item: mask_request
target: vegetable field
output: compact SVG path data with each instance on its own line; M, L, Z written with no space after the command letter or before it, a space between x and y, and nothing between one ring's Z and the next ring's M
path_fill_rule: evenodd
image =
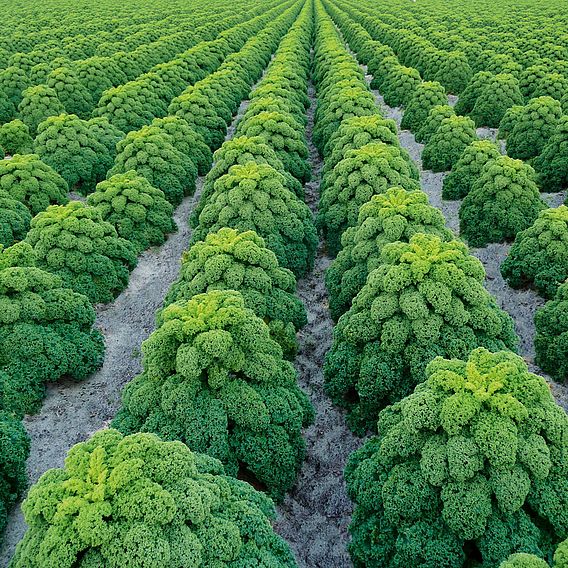
M87 3L50 0L42 3L4 3L0 57L0 566L19 568L568 568L568 10L561 0L358 0L293 0Z

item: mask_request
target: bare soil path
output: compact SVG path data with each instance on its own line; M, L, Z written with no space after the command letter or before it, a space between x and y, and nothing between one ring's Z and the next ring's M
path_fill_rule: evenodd
M308 313L308 323L299 334L300 348L295 363L300 376L300 385L309 396L315 408L316 415L315 424L304 431L307 448L307 455L297 483L278 510L280 516L274 528L291 544L300 568L347 568L352 565L347 551L348 529L353 505L347 496L343 472L349 454L361 445L362 441L348 430L344 413L333 404L324 391L323 363L325 355L331 346L333 323L329 314L327 292L324 281L325 271L331 261L320 241L313 271L298 282L298 293L305 305ZM312 181L305 186L306 201L315 215L319 198L319 188L323 163L312 141L312 134L316 101L312 84L309 90L311 106L308 112L308 123L307 132L312 170Z

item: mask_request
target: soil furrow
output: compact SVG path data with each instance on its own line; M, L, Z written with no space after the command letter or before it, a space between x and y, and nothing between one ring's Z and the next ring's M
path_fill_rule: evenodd
M307 455L296 485L279 508L279 517L274 528L287 540L293 550L300 568L346 568L352 565L347 551L348 529L353 505L347 496L343 472L349 454L359 447L362 441L351 433L347 427L344 413L334 406L324 391L323 366L325 355L331 345L333 325L328 309L327 292L324 281L325 271L331 261L320 242L313 271L298 282L298 293L305 305L308 313L308 323L299 333L299 351L295 363L300 376L300 385L310 397L316 412L315 424L306 429L304 433L307 449ZM310 85L309 92L311 106L308 112L307 134L312 168L312 181L306 184L306 201L315 214L317 210L319 188L323 163L312 141L312 132L314 123L315 101L314 86Z

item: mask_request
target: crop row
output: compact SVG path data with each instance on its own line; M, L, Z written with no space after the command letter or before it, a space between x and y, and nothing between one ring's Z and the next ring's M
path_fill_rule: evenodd
M511 317L500 308L484 287L485 273L482 265L445 225L444 216L428 202L404 157L385 159L385 147L396 147L396 138L381 115L358 64L347 51L338 30L325 20L326 33L316 40L315 77L318 92L319 144L325 163L318 220L326 233L329 253L339 253L326 273L332 315L338 319L324 368L327 391L334 402L346 408L349 426L360 435L370 430L378 433L351 456L345 474L349 492L356 506L352 521L350 550L355 566L499 566L541 566L534 555L551 560L556 545L568 536L565 513L566 493L564 450L568 423L564 410L556 404L544 380L528 371L526 363L515 353L518 342ZM382 67L380 61L393 56L334 2L323 3L361 60L376 65L371 86L377 87L388 104L405 107L403 123L427 124L430 98L452 111L429 130L436 147L422 156L426 168L429 157L439 160L458 146L458 156L477 141L475 126L469 118L455 116L441 83L424 83L416 70L401 67L397 60ZM540 202L528 165L497 153L492 166L486 169L474 187L485 187L486 197L471 225L479 226L493 199L490 188L504 189L511 164L522 173L509 183L533 184L532 192ZM514 207L531 207L517 196L490 223L493 230ZM564 543L554 556L558 566L563 566ZM332 110L333 128L325 135L328 108ZM462 133L444 142L448 130Z
M230 475L251 477L278 501L294 483L305 452L300 429L313 419L313 410L305 394L297 386L296 372L285 356L293 359L296 348L296 332L306 321L305 308L295 295L296 275L305 272L313 260L313 250L306 250L306 233L316 240L310 211L296 193L301 190L300 179L307 176L303 135L312 17L307 3L277 50L264 75L249 95L250 104L237 122L234 136L225 141L214 155L214 166L207 175L192 221L194 228L188 251L183 255L180 279L173 284L157 317L159 328L144 345L145 371L124 389L122 407L112 425L126 433L151 430L164 439L176 438L193 449L219 458ZM195 314L203 311L200 327L179 336L178 324ZM195 409L188 412L168 401L177 399ZM173 362L164 366L165 356Z
M172 1L172 11L165 11L158 5L141 10L137 4L126 1L118 5L111 5L102 2L92 6L92 11L87 15L83 10L73 10L62 4L55 3L43 5L35 14L30 15L30 7L24 3L4 9L5 27L0 34L3 59L6 63L14 53L31 53L40 50L50 50L51 60L64 53L72 59L80 59L86 55L105 54L118 51L132 51L141 45L149 43L176 30L190 33L192 21L198 27L208 18L215 21L214 12L229 15L230 8L221 3L213 4L198 0L191 8Z

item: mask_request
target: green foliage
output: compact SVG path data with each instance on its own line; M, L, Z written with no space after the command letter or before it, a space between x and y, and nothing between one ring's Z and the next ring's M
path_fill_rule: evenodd
M163 191L169 202L176 206L181 202L184 196L194 192L197 175L197 169L191 158L183 154L173 146L172 139L159 128L154 126L147 126L137 131L129 132L124 139L117 144L117 154L114 165L107 173L107 177L133 170L148 180L151 185Z
M511 131L507 138L507 153L511 158L526 160L533 158L540 154L553 134L562 115L562 108L558 101L548 96L542 96L530 100L519 114Z
M90 439L71 448L62 469L49 469L32 488L22 506L28 529L10 564L11 568L65 568L73 566L116 568L120 567L155 568L226 566L270 566L276 568L295 568L295 562L287 545L273 530L269 522L276 516L271 500L247 484L226 476L220 461L193 452L180 442L165 442L151 434L141 432L127 437L111 429L97 432Z
M565 115L560 118L556 129L539 156L535 159L533 164L537 174L537 182L542 191L549 192L556 192L568 188L568 115Z
M515 61L509 54L493 52L489 58L485 69L495 75L500 74L507 74L512 76L518 78L523 68L521 64Z
M104 92L92 114L93 117L106 117L110 123L125 133L141 128L149 123L155 118L166 114L165 105L160 99L157 92L146 83L142 81L131 81L117 87L112 87Z
M32 216L25 205L20 201L15 198L9 193L0 189L0 245L9 246L25 238L31 222ZM4 161L3 159L0 164Z
M264 240L252 231L239 232L229 228L223 228L215 233L209 233L204 240L196 243L183 254L181 272L177 281L173 283L164 301L165 306L175 302L189 301L195 295L215 290L237 290L242 294L246 307L250 309L268 324L272 338L280 344L286 358L293 359L297 349L296 332L307 323L306 311L302 303L296 295L296 279L290 270L280 267L276 255L266 247ZM161 315L157 321L161 323Z
M113 160L115 159L117 152L116 147L119 141L125 137L125 134L115 126L110 123L106 117L96 117L87 121L87 126L93 137L107 149L108 153Z
M120 43L114 43L104 44L97 48L96 55L103 56L109 59L118 65L129 82L134 82L135 78L144 72L144 64L140 59L124 49L129 49L129 47ZM116 91L111 88L104 91L99 100L99 109L104 98L104 104L100 111L107 110L111 112L117 109L121 103L128 101L129 97L129 92L119 88L129 83L121 83ZM114 97L117 106L111 106L111 101ZM141 108L136 104L136 111ZM109 116L109 121L115 122ZM118 114L124 114L122 110ZM122 131L122 126L118 126ZM120 50L116 51L117 46ZM131 110L132 106L127 109ZM95 108L94 112L97 112Z
M426 381L404 400L380 412L377 435L351 456L346 469L347 487L356 505L350 530L352 535L350 551L356 565L401 568L411 566L445 566L459 568L470 566L496 567L512 553L525 552L547 556L568 531L566 456L568 418L563 409L556 404L544 379L528 372L524 359L508 351L492 353L482 348L473 351L463 360L435 358L426 369Z
M330 80L329 84L321 85L318 91L318 105L315 115L315 125L313 133L313 140L320 153L326 153L325 148L328 141L344 120L354 117L377 115L378 111L374 98L371 92L360 84L350 86L342 85L341 81L334 83Z
M486 71L478 71L472 78L463 91L459 94L459 98L455 106L455 113L459 115L465 115L471 113L475 105L477 99L493 78L493 73Z
M201 135L196 132L185 120L177 116L167 116L164 118L158 118L153 120L151 125L160 129L163 133L168 135L173 146L184 155L191 158L197 168L199 175L205 175L211 167L212 161L212 154L210 149L205 143Z
M177 59L173 59L167 62L157 64L152 68L153 72L159 75L164 81L168 88L168 93L181 93L187 85L187 82L184 78L188 70L186 62L185 62L181 58Z
M519 77L519 86L524 98L527 102L532 98L533 98L538 84L543 77L548 74L549 70L548 66L542 63L537 63L526 68L522 71Z
M514 105L519 105L523 103L523 97L520 91L518 80L512 75L508 73L501 73L492 77L480 91L470 115L477 126L485 126L494 128L498 128L500 122L508 108Z
M214 190L216 180L228 173L232 165L242 165L252 162L259 164L267 164L284 176L285 180L285 187L303 200L303 186L294 176L285 170L282 162L271 145L267 143L265 138L261 137L235 136L226 141L214 154L214 164L205 179L199 201L193 210L190 219L192 226L196 226L203 208L207 205Z
M394 53L390 54L377 60L372 60L369 65L369 70L373 76L370 86L373 89L381 91L388 75L394 69L400 66L400 62Z
M498 567L501 568L549 568L549 564L539 557L533 554L521 553L511 555L511 556ZM568 539L560 543L554 554L551 566L553 568L566 568L568 565Z
M459 95L465 89L472 77L473 73L466 56L463 52L457 51L443 52L442 61L437 65L436 70L433 75L432 79L442 84L448 93Z
M16 107L12 101L0 88L0 124L6 123L12 120L16 113Z
M107 171L112 166L112 158L107 149L97 138L95 133L91 131L87 122L72 114L62 114L49 117L38 126L38 134L34 143L34 149L41 159L63 177L71 189L77 186L82 193L86 194L93 190L97 182L104 179Z
M441 105L437 105L431 108L427 118L419 130L415 134L416 141L423 144L427 144L432 136L433 136L440 126L443 120L447 118L455 117L456 115L453 108L446 104Z
M66 288L60 278L35 266L35 257L30 245L23 242L0 252L0 409L21 415L37 410L42 397L45 383L55 381L62 377L69 377L78 380L84 379L102 363L104 348L103 338L99 331L91 329L95 319L95 311L86 297Z
M135 85L139 84L140 88L139 92L144 94L150 100L157 96L157 103L153 108L153 114L157 117L165 116L167 113L167 106L174 96L172 89L160 74L151 70L148 72L140 75L134 82Z
M127 82L126 76L119 66L114 62L112 58L106 58L96 56L86 59L80 59L72 62L72 68L78 78L86 89L91 95L93 102L98 102L104 91L116 85L122 84Z
M519 160L515 160L506 156L501 156L487 162L478 178L473 184L470 191L461 204L459 212L461 235L466 238L470 246L481 247L491 243L496 243L513 240L519 232L531 226L541 210L547 207L540 197L539 191L534 180L536 176L532 167Z
M190 301L171 304L162 313L163 324L143 343L143 372L127 385L123 392L123 405L113 423L122 432L151 431L168 440L177 439L187 443L189 447L221 460L230 476L248 471L263 485L271 496L281 499L294 483L304 457L305 447L300 430L313 420L313 410L307 396L297 387L297 374L292 364L284 360L280 346L270 338L268 326L246 306L239 292L216 290L194 296Z
M548 96L560 101L568 91L568 77L565 76L559 73L547 73L536 82L535 88L533 93L533 97L537 97Z
M291 114L299 121L305 125L307 121L305 114L306 109L310 106L310 101L306 91L306 84L307 74L302 70L293 68L293 62L284 58L283 52L280 59L272 62L269 69L259 85L250 93L250 103L247 108L245 115L251 116L265 110L279 110ZM297 58L302 57L296 54Z
M382 83L381 94L383 95L384 101L387 105L392 107L405 106L412 98L418 86L422 81L419 73L415 68L400 66L394 66L387 71Z
M161 190L154 187L133 169L123 174L117 174L102 182L97 185L95 191L88 196L87 203L99 210L104 221L110 222L116 229L119 236L135 244L138 253L152 246L158 246L165 242L167 234L175 231L177 227L173 219L173 207L166 199L164 194Z
M332 317L335 321L351 307L352 301L364 285L369 274L381 264L381 252L384 245L398 241L408 242L411 237L419 232L436 235L446 242L453 239L453 233L445 227L445 219L440 210L429 205L427 195L421 191L408 191L400 187L392 187L382 194L375 195L360 208L357 224L345 230L341 238L342 249L326 271L325 281L329 294L329 307Z
M126 286L130 270L136 265L136 250L134 245L124 239L118 237L116 230L111 223L104 221L99 210L77 201L73 201L66 205L51 206L33 218L26 240L33 246L37 261L37 266L62 277L64 285L88 297L92 303L109 302Z
M564 94L560 102L563 109L564 112L566 108L567 110L568 108L568 89Z
M382 43L378 42L374 42L370 45L372 52L370 55L370 59L368 63L368 72L373 75L377 74L376 71L377 67L386 57L390 57L395 56L395 54L391 47Z
M372 51L367 67L368 73L380 79L381 74L378 72L383 61L388 57L395 57L395 53L390 46L382 44L371 47Z
M14 106L18 106L22 99L23 91L32 86L26 72L18 67L11 65L0 71L0 92L4 93L11 101Z
M442 199L453 200L463 199L470 191L474 183L479 177L485 166L488 162L497 158L501 155L497 146L492 142L488 140L475 140L465 148L459 159L454 165L450 173L444 177Z
M418 132L428 118L431 109L436 106L447 104L447 96L443 86L437 82L424 81L417 86L413 94L405 108L403 117L401 123L401 128L410 130L413 132Z
M286 170L301 182L309 181L311 174L310 166L307 161L308 153L307 145L302 126L296 122L292 115L281 112L269 112L265 111L238 123L237 132L238 136L259 137L272 147Z
M504 115L499 124L498 137L500 139L507 139L514 127L517 122L523 114L525 107L522 105L513 105L506 111Z
M174 98L168 108L168 114L178 116L182 118L199 134L200 134L205 142L212 150L218 148L222 143L226 135L227 129L227 124L217 113L215 108L207 96L204 95L194 86L187 88L183 94L178 97Z
M477 137L474 123L470 118L462 116L453 116L448 118L443 119L438 128L429 139L424 148L422 154L423 168L437 172L451 170L458 161L464 151Z
M406 242L396 242L383 245L377 267L370 273L365 284L335 328L332 347L327 355L324 368L327 392L335 403L347 408L350 426L359 433L374 427L379 410L411 393L416 385L423 382L425 366L437 356L463 358L473 349L481 346L493 350L514 349L517 341L511 318L497 306L496 302L483 287L485 273L481 262L468 253L467 247L460 241L443 241L435 234L416 233Z
M347 152L358 149L372 142L382 142L388 145L399 147L401 152L405 152L399 145L396 122L391 119L386 119L377 113L373 115L356 117L343 120L337 130L331 135L326 148L326 156L322 172L324 176L334 169L337 164L346 157ZM411 166L413 163L409 156L405 153Z
M292 49L285 50L277 54L262 82L251 93L251 102L247 109L246 114L255 114L255 106L260 103L259 110L268 110L261 107L265 105L293 114L295 118L304 124L308 123L304 111L311 105L307 92L307 69L300 68L300 60L306 68L302 53L292 54ZM294 68L295 58L299 68ZM289 34L288 39L292 39Z
M34 154L16 155L9 160L0 160L0 190L9 193L11 197L23 203L29 210L32 216L44 210L50 205L65 205L69 201L67 196L68 186L65 180L49 166L40 160L38 155Z
M555 380L561 383L565 382L568 377L568 283L563 283L558 287L554 299L549 301L541 308L536 311L535 318L536 335L534 341L537 365Z
M49 57L46 53L41 50L35 49L29 51L25 49L21 51L18 50L9 57L8 64L10 66L14 66L28 74L33 66Z
M543 559L527 553L517 553L512 555L506 560L500 564L499 568L549 568L549 566Z
M15 154L30 154L33 150L33 139L31 138L29 128L20 120L16 119L1 125L0 128L0 147L7 153L13 156Z
M63 105L67 114L74 114L84 119L88 119L93 107L93 100L90 93L70 67L65 66L54 69L47 77L45 82L49 88L52 88Z
M385 192L391 186L400 186L408 190L421 189L407 160L396 146L390 146L381 142L372 142L360 148L346 152L345 156L325 178L320 197L317 222L325 237L330 255L335 256L341 248L341 234L349 227L354 226L357 222L360 207L374 195Z
M42 62L34 65L28 73L28 76L31 84L34 85L45 84L47 77L53 69L53 65L48 63Z
M264 239L267 247L274 251L281 266L288 268L298 276L304 275L312 268L317 242L317 236L311 212L305 203L285 187L286 181L284 176L268 164L260 164L250 162L243 165L233 165L228 172L215 181L214 191L199 216L199 222L192 235L191 244L204 239L208 233L215 232L224 227L229 227L241 231L253 230Z
M554 554L553 561L553 568L566 568L568 565L568 538L559 544Z
M288 94L284 86L272 84L266 84L255 89L250 93L251 100L243 117L242 120L247 120L262 112L266 112L271 113L276 112L291 116L298 125L299 128L305 128L307 121L304 105L295 99L296 92ZM300 94L305 94L302 90Z
M568 207L563 205L557 208L543 210L531 226L517 234L515 241L501 267L501 271L504 277L513 288L519 288L527 286L534 286L539 293L547 298L553 298L559 286L568 278Z
M225 93L219 90L219 83L213 80L209 81L205 80L198 85L198 91L199 95L207 99L209 107L214 109L216 115L226 124L230 123L232 115L230 97ZM242 83L242 78L238 77L235 81L234 87L237 91L239 88L238 83Z
M57 116L65 112L65 108L59 100L55 91L45 85L39 85L25 89L22 93L22 99L18 106L18 116L34 136L38 127L45 119L51 116Z
M21 496L26 488L27 481L25 464L29 453L30 441L23 424L18 420L6 412L0 412L0 532L3 532L7 524L7 515L13 505Z

